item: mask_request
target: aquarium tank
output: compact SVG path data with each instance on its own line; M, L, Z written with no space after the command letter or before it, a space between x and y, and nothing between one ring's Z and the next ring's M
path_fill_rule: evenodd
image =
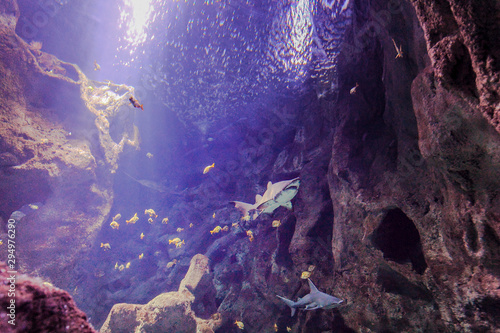
M85 333L180 332L192 333L271 332L331 333L336 332L500 332L500 4L493 0L0 0L0 332L81 332Z

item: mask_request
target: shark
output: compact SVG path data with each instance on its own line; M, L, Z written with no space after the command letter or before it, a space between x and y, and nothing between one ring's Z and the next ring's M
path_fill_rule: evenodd
M271 181L268 182L266 192L262 195L256 194L254 204L247 203L239 201L231 201L235 206L238 209L246 216L252 216L253 221L262 213L266 213L271 214L276 209L281 206L285 207L288 209L292 209L291 201L295 196L297 194L300 183L300 179L298 177L293 179L278 182L273 184Z
M291 316L293 317L297 309L311 310L320 309L331 309L340 306L343 301L336 297L319 291L310 279L308 279L310 289L310 293L301 298L300 297L296 303L288 299L278 295L275 295L288 305L291 309Z
M150 180L145 180L137 179L125 172L124 172L128 177L140 184L155 191L162 193L166 192L167 188L164 186L160 184Z

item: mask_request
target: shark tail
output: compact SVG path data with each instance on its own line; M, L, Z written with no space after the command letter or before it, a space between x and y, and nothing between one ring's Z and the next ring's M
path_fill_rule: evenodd
M279 298L286 304L291 308L291 317L293 317L296 311L296 308L294 306L295 304L296 303L288 299L278 295L275 295Z

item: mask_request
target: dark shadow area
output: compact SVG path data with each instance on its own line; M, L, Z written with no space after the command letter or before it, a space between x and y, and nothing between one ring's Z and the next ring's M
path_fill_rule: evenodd
M407 217L405 213L398 208L395 208L388 211L388 212L380 224L374 232L372 236L372 242L376 248L382 251L385 259L394 261L398 263L403 264L408 262L412 262L412 267L418 274L422 274L426 271L427 265L422 250L419 233L412 220Z
M397 294L408 297L415 300L423 300L429 302L433 301L432 293L423 285L419 286L411 282L404 276L393 270L389 267L385 266L381 266L378 270L377 275L377 282L383 289L386 292Z

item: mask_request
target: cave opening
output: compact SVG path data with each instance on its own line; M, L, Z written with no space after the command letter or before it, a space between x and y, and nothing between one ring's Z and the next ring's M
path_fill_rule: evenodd
M426 271L427 265L423 253L419 233L413 221L399 208L395 208L388 211L378 227L375 230L372 236L372 242L376 248L382 251L385 259L393 261L400 264L411 262L413 270L422 275Z

